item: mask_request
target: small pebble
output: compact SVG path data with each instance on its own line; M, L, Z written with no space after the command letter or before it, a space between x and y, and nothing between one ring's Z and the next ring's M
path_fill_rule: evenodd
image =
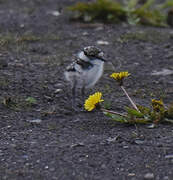
M84 143L80 142L82 143L71 144L70 148L71 146L71 148L76 147L85 146Z
M59 17L60 13L59 11L50 11L49 14L50 14L57 17L58 15Z
M117 136L112 138L110 137L107 139L105 139L109 142L115 142L117 140Z
M27 122L39 124L43 121L40 119L32 119L34 120L30 120Z
M169 178L170 177L167 176L163 177L163 180L169 180Z
M134 173L130 173L127 175L131 177L137 175Z
M166 154L165 159L173 159L173 154L169 154L171 155L167 155Z
M137 139L136 138L135 143L139 145L141 144L144 144L144 140Z
M83 32L82 35L85 36L89 35L89 33L87 32Z
M97 43L99 45L109 45L109 42L107 41L98 40Z
M100 26L95 29L96 31L100 31L104 29L103 26Z
M26 26L24 24L20 24L20 28L24 28Z
M150 179L154 179L154 174L152 173L147 173L144 175L144 179L146 180Z
M173 70L165 69L160 70L162 71L155 71L150 74L152 75L161 76L159 75L165 76L173 74Z
M53 86L58 89L59 89L63 87L63 84L62 83L58 83Z
M104 164L102 164L101 167L102 169L106 169L106 165Z
M57 89L53 92L56 94L60 93L61 91L62 93L62 89Z
M149 129L152 129L156 127L156 125L154 124L149 124L151 125L147 125L148 130Z
M55 171L55 168L50 168L50 171Z

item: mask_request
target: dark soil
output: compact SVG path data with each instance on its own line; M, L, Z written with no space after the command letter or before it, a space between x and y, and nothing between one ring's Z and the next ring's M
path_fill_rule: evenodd
M107 104L112 104L110 108L123 113L123 106L130 106L128 101L117 85L109 76L113 71L129 71L132 75L125 82L126 89L137 104L149 106L152 98L163 99L166 105L170 104L173 100L173 28L159 28L140 26L135 27L124 24L103 24L99 23L89 24L69 21L69 16L64 9L75 1L73 0L0 0L0 91L1 95L0 114L0 180L41 180L45 179L60 180L139 180L144 179L173 180L173 126L169 124L160 124L155 128L150 129L147 125L136 126L132 125L119 124L106 117L100 112L75 112L71 110L71 98L69 85L65 82L63 73L65 68L72 60L73 55L86 46L95 45L101 48L106 54L109 61L106 65L104 75L95 88L87 92L87 96L99 90L103 93L103 97ZM153 75L154 72L161 72L165 69L169 70L169 74L164 74ZM107 41L109 45L98 45L97 40ZM52 15L52 11L61 11L59 16Z

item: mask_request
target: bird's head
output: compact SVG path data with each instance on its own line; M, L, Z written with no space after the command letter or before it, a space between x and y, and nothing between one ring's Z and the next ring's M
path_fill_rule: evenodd
M104 57L104 55L103 51L100 51L102 50L94 46L87 46L89 47L85 47L83 50L84 54L89 57L94 58L101 59L99 60L106 61Z
M87 46L89 47L84 47L83 49L78 55L79 58L85 61L92 61L93 59L97 59L105 62L106 60L104 56L103 50L102 52L99 48L98 48L94 46Z

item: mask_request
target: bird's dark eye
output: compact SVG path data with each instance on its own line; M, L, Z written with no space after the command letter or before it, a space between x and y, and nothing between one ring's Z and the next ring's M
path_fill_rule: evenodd
M85 50L83 51L86 56L87 54L87 52Z

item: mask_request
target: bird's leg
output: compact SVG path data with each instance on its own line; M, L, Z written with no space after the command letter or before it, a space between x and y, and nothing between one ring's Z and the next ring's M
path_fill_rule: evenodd
M76 89L77 81L75 80L72 86L72 108L75 109L76 107Z
M83 112L84 111L83 108L82 109L80 108L83 107L84 103L84 101L83 99L82 105L81 107L80 104L77 103L77 97L76 96L78 92L77 89L77 81L75 81L74 85L72 87L72 107L75 112ZM81 93L84 99L84 94L83 96L85 89L86 88L82 88L81 91Z
M84 84L81 90L82 100L83 105L85 101L85 87Z

